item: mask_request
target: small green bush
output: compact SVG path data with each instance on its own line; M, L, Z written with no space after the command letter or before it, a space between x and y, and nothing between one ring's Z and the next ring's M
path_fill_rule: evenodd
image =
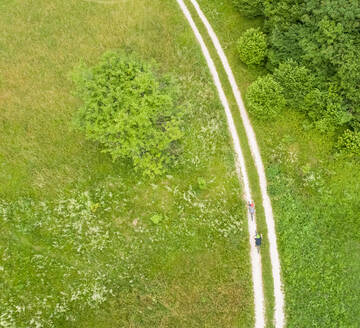
M237 49L239 56L242 61L248 65L258 65L263 62L266 55L267 46L266 39L266 35L258 29L251 28L246 31L240 38L237 42Z
M247 91L246 98L249 110L252 113L259 119L264 119L275 118L280 112L284 107L286 102L282 92L283 90L279 83L275 81L271 74L263 77L258 78L255 82L250 85Z
M158 224L163 220L163 216L160 214L157 214L153 215L150 219L154 224Z
M198 177L197 182L198 188L201 190L206 190L207 188L207 183L205 179L206 178L201 177Z
M233 3L239 12L245 16L250 17L254 17L263 15L263 1L261 0L233 0Z
M177 92L172 78L157 75L149 64L128 55L121 55L114 52L108 52L103 56L98 64L91 68L83 67L76 70L73 77L77 87L77 93L84 103L77 112L76 121L77 127L85 132L87 139L98 142L102 145L103 151L110 154L114 160L119 158L131 160L136 170L140 171L146 176L153 176L162 174L170 163L173 157L171 152L175 142L181 138L179 107L177 107Z
M356 132L351 130L346 130L343 135L339 138L337 145L338 150L342 153L346 153L347 154L351 157L358 156L360 156L360 132Z

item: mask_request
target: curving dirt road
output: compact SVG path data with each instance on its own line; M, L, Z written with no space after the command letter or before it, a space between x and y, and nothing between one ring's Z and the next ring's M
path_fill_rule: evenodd
M246 201L252 199L250 187L244 159L240 144L239 139L227 99L223 90L215 65L205 44L183 0L177 0L197 39L200 45L213 79L226 114L229 130L232 138L236 157L236 167L239 178L244 188L244 197ZM265 327L264 310L264 299L261 265L261 255L256 251L254 243L254 237L256 229L256 220L252 221L249 212L248 214L248 222L250 246L250 250L252 269L252 274L255 304L255 327L260 328Z
M252 127L242 100L240 92L226 56L215 33L198 4L196 0L190 0L206 29L220 58L229 80L236 100L242 121L244 126L251 152L259 178L263 204L268 232L268 239L270 247L270 254L272 269L272 273L274 284L275 310L274 316L276 328L283 328L285 325L284 302L284 295L281 281L279 253L278 255L274 218L270 199L267 192L267 183L264 168L256 138L255 133ZM217 72L215 65L190 13L183 0L177 0L179 5L190 25L200 45L205 58L216 86L222 103L226 113L229 129L233 140L235 152L237 156L237 164L238 174L244 186L244 197L247 201L251 199L251 192L244 159L230 109ZM251 221L248 214L249 233L251 248L250 252L252 267L252 273L254 292L255 314L255 327L265 327L264 312L265 314L263 288L261 270L261 257L256 253L253 241L254 233L256 229L256 223Z

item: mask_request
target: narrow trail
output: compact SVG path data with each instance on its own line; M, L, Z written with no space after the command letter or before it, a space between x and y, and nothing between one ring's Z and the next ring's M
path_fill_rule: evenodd
M245 200L252 200L251 192L244 157L241 148L239 139L229 105L228 101L226 97L217 71L215 65L205 44L201 35L194 22L190 13L183 0L177 0L179 5L190 25L194 33L196 38L200 45L216 87L222 104L224 108L226 115L228 126L233 142L236 158L236 168L238 176L244 188L244 196ZM247 213L250 247L250 252L252 268L252 275L254 296L255 312L255 328L261 328L265 327L265 313L264 298L261 263L261 256L255 248L254 237L256 229L256 221L251 219L250 212Z
M285 326L284 301L284 295L281 280L281 271L279 255L277 247L277 241L273 213L270 199L267 190L267 182L263 164L260 153L255 134L246 111L241 95L232 71L226 56L215 33L201 9L196 0L190 0L201 20L205 26L226 72L234 94L243 123L252 155L259 178L263 204L268 232L268 238L270 249L270 254L272 269L272 273L274 284L275 310L274 316L276 328L281 328Z

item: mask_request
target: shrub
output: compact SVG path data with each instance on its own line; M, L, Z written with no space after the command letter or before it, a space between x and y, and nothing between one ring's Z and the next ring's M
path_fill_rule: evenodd
M200 177L198 177L197 181L197 185L200 190L206 190L207 188L207 183L205 179L206 178Z
M104 152L109 153L114 161L119 158L131 160L135 169L140 171L147 176L152 176L164 173L166 167L171 161L172 157L171 152L174 142L181 138L179 110L176 105L177 99L177 92L172 78L158 75L153 71L151 65L131 56L108 52L103 56L98 64L90 68L82 67L75 71L73 77L77 87L77 93L84 103L77 112L76 124L79 129L85 132L87 139L101 143Z
M263 15L263 1L261 0L233 0L233 3L239 12L245 16L250 17L254 17Z
M266 43L266 38L265 34L258 29L251 28L246 31L240 38L237 42L237 49L239 56L242 61L248 65L257 65L261 64L264 60L266 53L267 44Z
M155 224L159 224L163 219L162 215L160 214L156 214L154 215L149 219Z
M337 145L338 150L342 153L346 153L347 154L351 157L358 156L360 156L360 132L353 131L348 129L344 133L339 139Z
M307 110L304 105L304 101L306 96L313 91L315 84L315 79L314 75L310 71L310 70L303 66L299 66L297 63L292 60L288 60L287 62L280 64L279 68L274 71L274 77L277 82L281 85L283 89L283 93L286 99L289 106L295 109Z
M249 109L257 118L264 119L275 118L284 107L286 102L284 97L282 93L282 88L279 83L275 81L271 74L263 77L258 78L255 82L250 85L247 91L246 98Z

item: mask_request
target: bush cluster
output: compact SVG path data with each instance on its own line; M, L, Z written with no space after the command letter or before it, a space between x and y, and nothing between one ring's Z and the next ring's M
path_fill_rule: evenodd
M183 136L180 127L181 119L177 102L177 91L172 77L156 75L151 65L129 55L123 55L113 52L105 53L99 63L93 67L80 67L74 74L74 78L77 88L77 93L84 102L76 114L76 126L85 133L88 139L100 143L104 152L109 153L115 161L117 158L131 160L135 169L142 172L146 176L162 175L173 158L174 144Z
M277 69L282 70L286 73L284 86L284 94L290 107L297 107L297 109L305 109L314 126L319 130L330 134L339 134L346 129L357 130L360 126L360 94L359 90L360 76L360 65L358 59L360 55L360 34L358 34L360 6L358 1L334 0L323 2L316 0L303 1L289 5L289 0L280 0L278 1L263 1L264 7L263 13L269 46L267 64L278 76ZM316 77L315 90L311 85L312 77ZM297 67L292 66L294 62L298 63ZM297 83L288 83L290 79ZM305 79L308 72L308 81ZM306 95L307 91L311 91Z

